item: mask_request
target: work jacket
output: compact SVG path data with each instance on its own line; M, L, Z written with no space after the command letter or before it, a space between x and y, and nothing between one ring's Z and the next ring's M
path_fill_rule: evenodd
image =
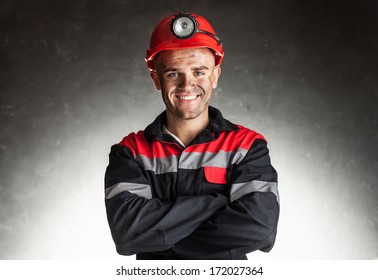
M137 254L137 259L246 259L246 254L255 250L270 251L275 242L279 212L279 197L277 187L277 173L271 164L266 140L261 134L226 120L216 108L209 107L210 124L185 148L171 135L164 132L166 115L164 111L145 130L130 134L111 148L108 165L105 176L105 201L108 221L117 252L123 255Z

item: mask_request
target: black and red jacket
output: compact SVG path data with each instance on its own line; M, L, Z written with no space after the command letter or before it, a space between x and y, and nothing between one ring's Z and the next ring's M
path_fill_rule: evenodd
M137 259L245 259L247 253L256 250L269 251L274 245L279 214L279 197L277 187L277 174L270 161L266 140L262 135L226 120L217 109L209 107L210 124L186 147L181 146L172 136L162 133L166 116L164 112L143 131L129 135L111 148L110 159L105 176L105 199L108 221L118 254L125 255L137 254Z

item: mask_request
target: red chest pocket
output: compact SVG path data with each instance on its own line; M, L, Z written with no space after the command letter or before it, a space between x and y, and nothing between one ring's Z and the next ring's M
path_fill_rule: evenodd
M206 180L210 183L217 184L227 184L227 180L226 177L227 173L227 169L225 168L220 167L204 166L204 172Z

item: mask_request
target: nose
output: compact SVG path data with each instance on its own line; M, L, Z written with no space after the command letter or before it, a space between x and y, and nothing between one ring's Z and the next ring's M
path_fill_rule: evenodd
M194 78L187 74L182 74L180 78L180 80L179 89L183 91L188 90L189 90L195 87Z

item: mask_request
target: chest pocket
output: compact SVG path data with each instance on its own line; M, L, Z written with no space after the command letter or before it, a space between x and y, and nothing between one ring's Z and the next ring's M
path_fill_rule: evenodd
M204 168L203 166L204 177L205 177L202 184L201 193L202 194L220 193L228 197L229 195L229 190L227 187L227 168L215 167L209 166L205 166Z
M225 168L219 167L205 166L204 168L204 172L205 178L208 183L215 184L223 184L221 185L227 184L227 169Z

